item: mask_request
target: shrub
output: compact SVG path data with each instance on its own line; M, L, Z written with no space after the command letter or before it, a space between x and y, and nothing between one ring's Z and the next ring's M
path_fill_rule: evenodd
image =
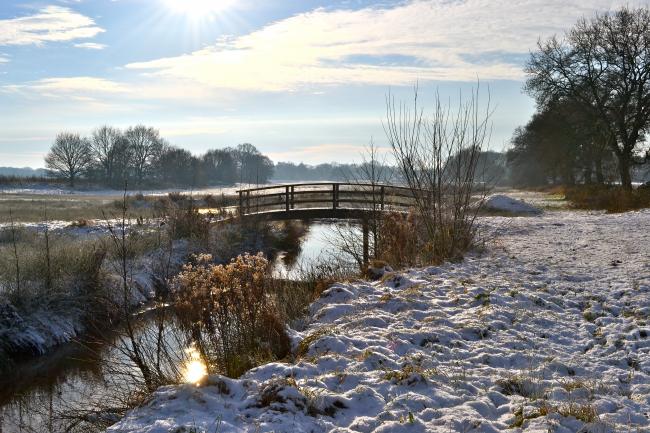
M401 177L408 188L412 199L416 233L423 238L418 244L424 247L419 257L428 263L461 258L464 253L473 246L476 233L475 219L481 206L474 205L477 196L484 197L487 193L487 185L476 181L477 169L481 152L489 140L491 109L488 102L484 109L479 102L478 90L473 90L469 99L460 100L456 112L452 113L452 108L444 106L439 95L435 96L433 114L426 118L418 104L418 94L416 89L412 109L401 103L396 103L393 97L387 97L387 117L384 128ZM398 234L402 234L403 228L394 224ZM388 248L400 248L395 243Z
M180 195L180 200L174 193L170 193L170 197L162 197L154 202L155 213L163 220L169 234L172 239L180 239L184 238L189 239L198 240L205 244L208 242L210 224L207 218L199 212L192 200L185 200L185 196Z
M168 228L173 238L178 239L185 238L199 240L206 243L209 235L209 221L194 208L180 209L175 208L167 217Z
M176 203L184 201L188 198L186 195L180 192L169 192L167 196L171 201Z
M427 238L422 236L421 227L419 227L417 215L413 212L408 214L392 213L384 216L379 223L380 227L381 237L379 237L379 244L376 249L377 254L377 258L388 263L392 268L401 268L406 266L419 264L422 250L422 243Z
M650 207L650 190L644 188L640 188L636 190L629 190L619 186L603 185L582 185L565 188L565 198L570 201L574 207L580 209L605 210L608 212L619 212Z
M198 256L196 265L186 265L182 273L174 279L174 286L177 291L179 303L179 315L184 327L190 331L200 353L220 372L231 377L237 377L247 370L263 362L282 358L288 354L290 349L290 341L285 331L282 319L277 313L277 307L271 295L272 281L268 272L268 262L261 254L255 255L246 255L235 258L227 265L209 265L212 256L206 255Z

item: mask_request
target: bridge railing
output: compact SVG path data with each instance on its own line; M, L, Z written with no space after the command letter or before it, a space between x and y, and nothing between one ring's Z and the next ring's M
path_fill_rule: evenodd
M385 184L373 184L331 182L333 183L313 183L285 184L238 190L239 198L239 215L248 215L272 212L286 212L304 209L359 209L376 211L391 210L405 210L415 205L415 198L410 189L405 187Z

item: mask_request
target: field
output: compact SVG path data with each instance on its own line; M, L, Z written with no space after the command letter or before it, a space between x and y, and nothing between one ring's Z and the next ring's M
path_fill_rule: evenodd
M15 222L40 222L46 218L51 221L65 221L92 220L103 219L104 215L111 216L119 211L124 192L115 190L72 190L64 188L54 188L47 186L28 186L19 188L7 187L0 190L0 225L10 222L10 210ZM169 189L161 190L127 191L130 201L140 201L137 211L144 219L156 215L152 205L159 199L169 195L180 194L191 196L200 200L208 196L218 198L223 195L233 196L239 187L221 187L192 190Z

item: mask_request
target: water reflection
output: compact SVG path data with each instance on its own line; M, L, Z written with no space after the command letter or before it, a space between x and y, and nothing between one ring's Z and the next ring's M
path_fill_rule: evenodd
M185 363L183 370L183 375L185 382L198 385L207 375L207 368L205 364L202 360L198 351L193 346L187 349L186 349L189 359Z
M273 264L273 275L277 278L282 278L296 280L301 279L303 273L316 264L333 263L343 266L349 266L353 267L354 263L353 257L343 252L337 246L340 242L341 231L336 229L341 223L324 220L309 225L301 236L301 241L290 244L277 255Z

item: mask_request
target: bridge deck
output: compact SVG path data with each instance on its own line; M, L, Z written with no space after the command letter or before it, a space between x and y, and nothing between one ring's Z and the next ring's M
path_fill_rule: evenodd
M371 212L392 211L405 211L416 203L412 191L405 187L384 184L336 183L307 183L276 185L242 190L238 191L239 197L238 215L243 218L252 218L266 220L321 219L329 218L336 219L365 219Z

